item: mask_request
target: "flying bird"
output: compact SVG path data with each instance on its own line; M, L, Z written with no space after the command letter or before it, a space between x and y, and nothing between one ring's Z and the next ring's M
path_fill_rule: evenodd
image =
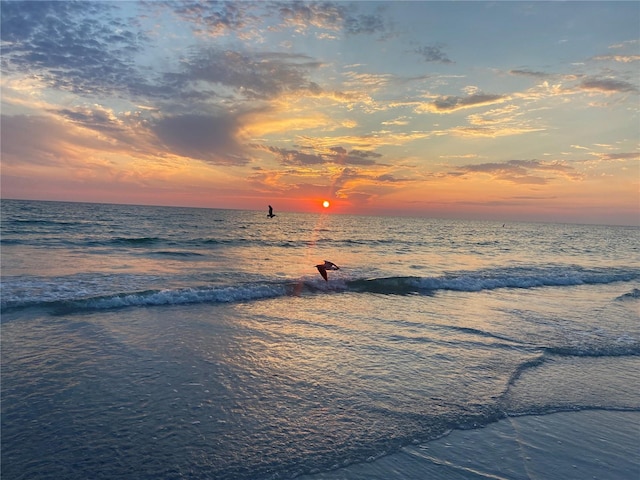
M339 267L333 263L329 261L325 260L323 264L316 265L316 267L324 279L324 280L328 282L328 279L327 270L339 270Z
M266 215L270 218L274 218L272 217L277 216L273 213L273 209L271 205L269 205L268 208L269 209L269 213Z

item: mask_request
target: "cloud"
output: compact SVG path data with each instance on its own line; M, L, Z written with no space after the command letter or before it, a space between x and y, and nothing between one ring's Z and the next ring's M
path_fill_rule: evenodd
M361 73L355 72L346 72L345 75L349 80L345 82L345 86L350 87L360 87L358 88L366 87L370 92L372 88L376 90L385 87L387 87L393 78L392 74L383 74Z
M10 72L15 71L32 74L36 72L50 86L57 89L87 95L111 94L123 90L135 91L147 84L135 68L134 56L140 52L147 40L136 26L136 19L121 19L111 14L115 7L112 3L97 2L1 2L1 37L3 45L3 70Z
M276 147L267 147L267 150L275 154L281 164L286 165L306 166L313 165L324 164L325 160L321 155L314 153L309 153L298 150L288 149L284 149Z
M149 1L151 2L146 2L146 7L150 8L162 6L171 8L175 14L195 25L195 33L204 33L213 36L221 36L235 31L239 31L253 24L255 19L248 11L253 7L253 3L232 1L206 2L186 1L182 3Z
M606 161L613 161L636 160L640 160L640 152L627 152L623 153L594 153L594 155L598 156L601 160Z
M340 2L322 1L302 1L248 2L226 1L204 2L186 1L182 3L170 2L145 2L149 8L161 6L170 9L177 15L194 26L194 33L218 36L235 34L244 37L255 35L258 30L257 26L268 23L273 31L291 28L301 34L312 28L325 31L317 35L323 38L334 38L327 32L342 33L347 35L374 34L386 35L387 27L380 8L375 13L363 14L358 12L358 5Z
M422 56L425 62L435 62L447 64L455 63L450 60L446 53L443 50L443 45L439 44L435 44L433 45L427 45L416 48L414 52Z
M609 46L609 49L617 49L629 47L632 47L640 43L640 39L632 39L634 40L629 40Z
M507 101L509 97L502 95L475 93L466 97L454 96L441 96L431 102L421 104L415 109L419 112L444 113L450 113L461 110L500 103Z
M640 55L602 55L594 57L593 56L593 60L602 61L612 61L622 63L631 63L636 61L640 61Z
M454 135L468 137L491 137L493 138L505 136L516 135L545 130L543 126L534 126L539 120L526 119L526 112L516 105L510 103L493 109L479 113L470 114L467 117L470 126L459 126L451 129L450 133Z
M141 163L150 159L158 165L168 158L175 156L191 157L215 165L242 165L248 163L243 147L238 140L238 134L242 120L242 115L179 115L160 118L143 119L135 116L118 118L110 111L98 108L50 110L49 116L2 115L1 128L2 137L1 148L3 165L31 164L62 167L90 163L88 158L134 158Z
M0 150L2 154L2 161L4 165L18 164L59 165L64 159L65 149L63 140L68 134L65 130L63 125L54 121L50 117L21 115L13 116L1 115L1 135Z
M382 125L394 125L401 126L408 125L409 123L410 118L406 116L402 116L391 120L381 122Z
M417 179L405 178L398 178L392 173L388 171L384 173L377 173L379 169L372 170L355 167L345 167L332 177L332 189L333 193L337 198L341 198L355 204L364 205L374 198L382 196L397 191L408 184L418 181ZM383 169L387 170L386 165Z
M65 125L67 130L82 132L82 138L85 143L89 139L100 146L91 147L102 153L113 152L128 156L132 154L143 156L151 156L157 160L167 154L171 155L178 152L167 151L167 145L160 147L158 145L163 143L150 128L154 121L153 117L147 119L142 112L128 112L118 115L113 111L99 105L93 105L89 107L82 107L58 109L48 108L47 111L55 117L57 123ZM73 128L69 128L72 124Z
M514 69L509 71L509 74L516 76L525 76L537 78L545 78L549 76L550 75L544 72L536 71L535 71L527 69Z
M337 170L333 168L330 173L326 170L319 176L317 171L308 167L300 168L293 167L286 170L270 171L259 169L249 177L253 189L259 191L292 195L304 194L305 197L322 196L328 196L359 203L375 195L363 192L370 184L372 176L362 172L356 167L348 166Z
M238 29L252 25L255 19L259 18L270 23L272 30L281 30L285 28L293 28L296 32L303 33L312 28L325 31L317 35L323 38L336 38L327 32L342 33L346 35L377 34L384 36L387 30L384 16L379 11L369 14L358 13L358 5L339 2L296 1L288 2L211 2L220 5L208 7L215 12L212 16L215 23L205 22L205 14L199 13L195 16L192 11L187 18L200 24L206 23L216 32L223 31L232 27ZM259 13L248 13L251 8L259 5L265 9ZM229 9L228 4L240 5L245 8Z
M391 174L384 174L376 176L373 178L376 182L391 183L406 183L408 179L404 179L398 178Z
M2 68L7 73L19 72L38 76L48 87L85 96L129 97L198 103L215 99L222 102L231 92L244 99L269 99L287 92L306 92L314 96L321 92L321 87L309 79L309 73L322 65L308 56L274 52L251 52L221 48L194 48L190 54L181 59L178 67L165 64L165 71L157 70L155 77L148 74L139 58L152 46L136 17L127 18L117 3L101 2L1 2ZM179 4L150 2L149 7L171 5L177 14L206 29L236 29L246 25L250 16L243 10L253 8L241 2L188 2Z
M107 138L94 135L88 135L86 131L64 122L53 116L17 115L11 116L2 114L0 122L1 129L0 151L3 165L37 165L51 167L65 167L73 164L79 165L87 162L85 155L88 152L105 152L115 148Z
M638 88L634 85L625 81L610 78L588 77L581 81L577 88L592 91L596 91L607 94L618 93L637 92Z
M521 114L519 111L520 109L517 105L509 104L502 107L494 109L481 113L472 114L467 117L469 121L472 125L480 125L487 126L485 125L507 124L514 121Z
M487 137L494 138L506 136L519 135L546 130L542 127L535 127L524 124L520 125L514 124L500 124L498 123L494 125L488 125L460 126L449 129L447 132L455 136L464 137Z
M286 26L293 26L299 29L304 30L311 26L322 29L335 30L342 28L346 14L346 7L335 3L329 2L322 3L316 2L309 2L295 1L293 2L276 2L274 5L276 11Z
M537 160L510 160L506 162L494 162L478 164L471 164L458 167L453 171L448 173L448 175L458 177L473 174L487 174L498 180L519 184L535 184L540 185L547 184L551 178L548 176L541 176L538 172L543 172L556 176L560 175L575 180L581 179L582 175L576 172L572 167L559 162L545 162Z
M219 115L203 114L189 114L169 116L157 120L152 124L151 128L158 138L169 149L176 154L201 160L218 165L243 165L249 162L238 139L238 134L240 126L240 116L224 113Z
M168 81L178 82L180 89L195 88L198 82L206 82L230 88L238 94L248 99L269 99L287 92L303 91L313 95L321 93L320 86L308 79L309 71L318 68L322 64L305 55L269 52L247 52L208 48L199 50L183 62L184 68L182 73L167 75Z
M328 164L351 165L374 165L382 155L375 152L366 151L355 149L348 151L344 148L340 146L334 146L320 152L310 147L303 149L284 149L279 147L254 145L254 147L267 151L275 155L278 160L282 165L295 166L306 166Z
M379 33L384 36L386 31L386 27L383 16L376 14L363 14L359 15L350 15L345 18L344 27L346 33L351 35L368 34L374 34Z
M299 138L319 151L323 151L331 147L336 144L344 144L353 146L353 148L363 151L370 151L375 148L383 146L399 146L411 142L432 136L434 132L411 131L406 133L401 132L395 133L388 131L378 131L363 135L343 136L321 137L302 136Z
M99 132L112 135L122 133L124 129L121 123L113 113L103 108L96 107L95 109L71 109L49 110L50 112L65 118L77 124Z
M479 158L479 155L474 153L470 153L472 154L456 154L444 155L440 155L439 158L448 159L456 159L475 158Z

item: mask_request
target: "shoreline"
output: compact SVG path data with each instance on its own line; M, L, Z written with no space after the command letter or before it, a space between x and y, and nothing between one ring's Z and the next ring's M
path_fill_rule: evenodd
M453 430L447 435L423 444L404 447L401 451L377 459L369 463L353 464L337 470L297 477L304 480L407 480L419 478L455 480L484 479L522 479L569 480L573 479L632 480L640 478L640 411L608 410L585 410L509 417L483 427L470 430Z

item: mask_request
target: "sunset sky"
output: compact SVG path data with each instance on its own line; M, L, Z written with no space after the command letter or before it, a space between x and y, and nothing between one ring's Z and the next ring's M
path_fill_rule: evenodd
M277 211L320 211L325 199L334 213L395 214L434 217L640 225L640 41L640 2L190 2L9 2L0 3L2 52L1 198L59 200L266 210L268 203Z

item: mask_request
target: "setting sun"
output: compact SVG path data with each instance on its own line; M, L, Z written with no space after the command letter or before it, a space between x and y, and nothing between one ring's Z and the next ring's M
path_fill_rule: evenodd
M322 205L324 208L328 208L330 206L330 202L326 200L324 201L323 201Z

